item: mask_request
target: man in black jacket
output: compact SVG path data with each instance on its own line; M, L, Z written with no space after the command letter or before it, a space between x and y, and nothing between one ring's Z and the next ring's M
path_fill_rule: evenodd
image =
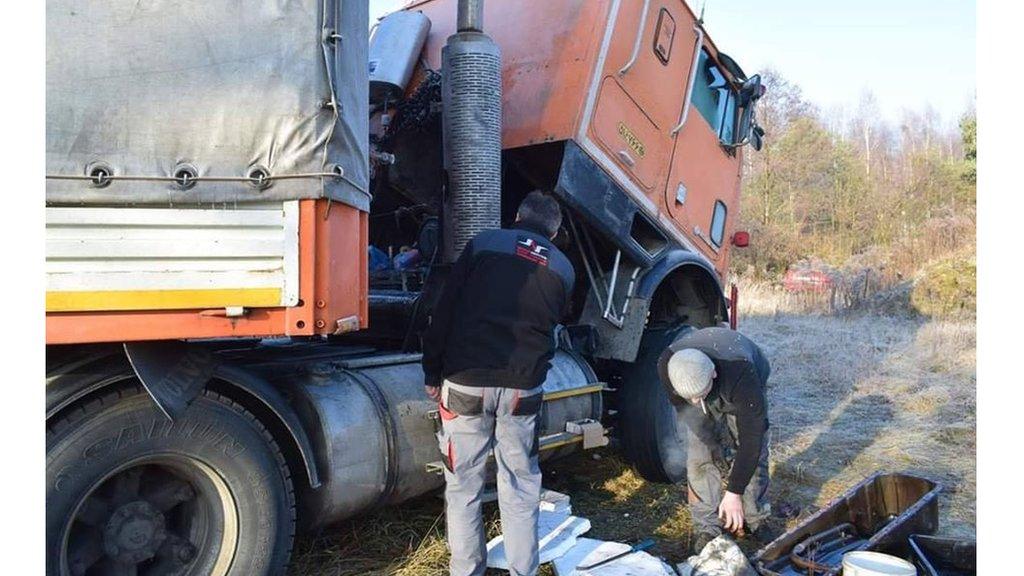
M688 429L687 478L691 516L696 532L694 550L699 553L702 546L721 533L721 526L732 532L742 532L745 522L749 530L758 532L768 515L768 421L765 391L771 368L761 349L752 341L736 331L718 327L690 331L673 342L662 354L659 361L659 371L670 398L678 407ZM728 472L726 491L722 492L722 472ZM730 471L726 452L734 454Z
M438 439L446 466L446 512L452 576L483 575L486 565L486 549L481 504L487 458L493 450L498 470L497 485L506 555L512 576L534 576L539 565L537 525L541 476L538 463L537 415L542 404L542 384L555 351L554 330L566 310L576 275L568 259L551 243L561 224L561 211L554 198L532 191L520 204L514 229L483 231L467 244L453 267L431 317L431 323L423 341L423 365L427 395L438 400L443 429Z

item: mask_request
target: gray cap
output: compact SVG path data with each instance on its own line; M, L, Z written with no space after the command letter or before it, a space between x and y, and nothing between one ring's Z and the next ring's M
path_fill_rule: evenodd
M713 381L714 365L711 359L701 351L694 349L685 349L674 352L669 359L667 369L669 379L673 389L678 396L688 400L702 398L710 391Z

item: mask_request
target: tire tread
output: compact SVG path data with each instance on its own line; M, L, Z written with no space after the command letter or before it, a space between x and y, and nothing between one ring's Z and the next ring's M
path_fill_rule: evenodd
M273 456L283 481L288 513L288 549L282 557L284 561L283 565L273 567L272 574L283 573L293 550L296 527L296 496L291 470L287 463L283 452L266 425L242 405L224 394L206 388L201 395L230 409L249 422L258 432L263 439ZM138 381L106 388L64 409L57 415L46 422L47 445L53 437L58 436L79 422L113 405L140 394L147 394L145 388Z

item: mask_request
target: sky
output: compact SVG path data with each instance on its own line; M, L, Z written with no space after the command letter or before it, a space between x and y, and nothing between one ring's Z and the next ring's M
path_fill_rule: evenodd
M903 108L919 112L931 105L946 123L953 125L973 101L975 90L975 2L967 0L860 0L856 2L832 0L688 0L695 12L704 6L705 28L720 50L732 56L749 75L769 66L802 88L805 98L827 113L841 106L852 113L867 92L873 93L885 118L897 122ZM405 0L370 0L370 15L372 20L405 4ZM516 0L484 0L506 2Z

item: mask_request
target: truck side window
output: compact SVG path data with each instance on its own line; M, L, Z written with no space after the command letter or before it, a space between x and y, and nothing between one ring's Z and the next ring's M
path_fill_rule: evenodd
M698 61L697 70L697 76L690 102L700 111L701 115L719 137L721 143L732 144L736 119L735 93L719 69L710 58L706 50L701 50Z
M710 230L710 238L713 244L717 247L721 247L724 238L724 234L727 211L726 205L719 199L715 204Z

